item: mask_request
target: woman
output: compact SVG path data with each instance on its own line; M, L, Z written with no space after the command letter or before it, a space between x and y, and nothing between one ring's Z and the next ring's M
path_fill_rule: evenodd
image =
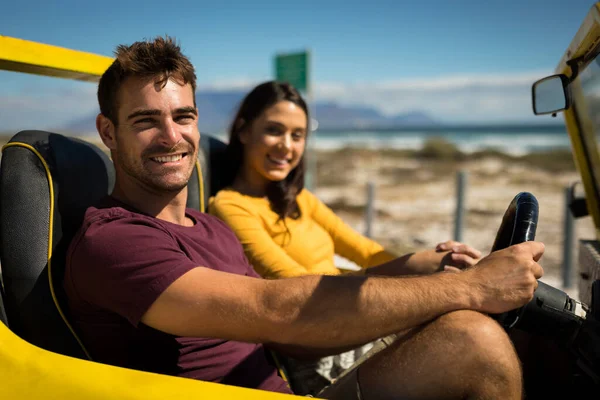
M229 170L226 188L220 191L209 203L209 212L225 221L233 230L242 244L250 263L261 276L272 279L293 277L311 274L337 275L343 272L334 265L334 255L338 254L365 268L387 263L377 273L402 274L432 273L448 264L459 266L473 265L480 256L479 252L465 245L451 241L440 244L435 250L414 253L398 258L376 242L361 235L346 224L313 194L304 188L305 161L303 156L310 128L308 107L298 92L289 84L270 81L256 86L244 99L230 128L227 154ZM329 380L333 379L352 362L361 351L347 353L335 359L337 363L329 368L322 367L331 364L332 358L321 359L320 374Z

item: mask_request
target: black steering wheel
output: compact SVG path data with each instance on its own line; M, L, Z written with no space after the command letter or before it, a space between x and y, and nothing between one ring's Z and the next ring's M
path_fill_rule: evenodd
M500 250L509 246L527 241L533 241L535 237L538 220L539 208L537 199L530 192L521 192L515 196L509 205L504 215L499 229L492 247L492 251ZM495 319L506 329L512 328L520 318L525 307L521 307L504 313L491 315Z

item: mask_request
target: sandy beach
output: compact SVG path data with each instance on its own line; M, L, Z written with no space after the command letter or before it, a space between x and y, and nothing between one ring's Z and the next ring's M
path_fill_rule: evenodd
M386 150L380 151L351 148L332 151L317 151L317 163L316 194L348 223L360 232L365 232L365 211L367 182L374 182L376 216L372 229L374 238L385 246L399 253L434 247L437 243L453 238L456 201L456 172L462 170L467 173L467 182L463 241L487 254L490 250L506 209L516 194L525 191L532 193L539 202L539 218L536 239L545 243L546 250L541 262L545 272L544 281L561 288L561 267L563 259L564 189L580 179L568 149L517 157L491 151L465 154L442 140L429 142L421 151ZM575 220L575 232L578 238L594 238L595 234L591 216ZM575 240L573 281L576 285L577 245ZM578 296L576 287L565 290L572 296Z

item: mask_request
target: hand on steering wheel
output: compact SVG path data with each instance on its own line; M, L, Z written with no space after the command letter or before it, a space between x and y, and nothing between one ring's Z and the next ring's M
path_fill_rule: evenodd
M543 270L537 261L541 258L544 250L544 245L538 242L526 242L493 252L482 260L476 266L465 271L462 275L466 277L471 288L474 301L474 309L489 314L504 325L502 316L510 314L527 304L533 297L538 284L537 279L543 275Z

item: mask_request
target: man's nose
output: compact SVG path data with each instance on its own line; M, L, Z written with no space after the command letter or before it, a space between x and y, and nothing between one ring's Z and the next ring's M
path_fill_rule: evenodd
M179 131L178 126L172 119L168 119L164 121L163 126L162 132L160 137L160 141L166 146L172 147L178 143L182 139L182 135Z

